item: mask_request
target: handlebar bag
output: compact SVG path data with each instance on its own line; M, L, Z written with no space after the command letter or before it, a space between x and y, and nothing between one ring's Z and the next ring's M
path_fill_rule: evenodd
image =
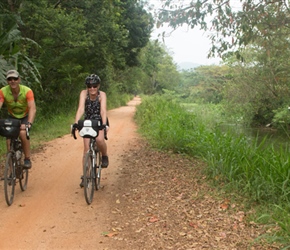
M17 119L0 119L0 135L9 138L17 138L19 135L20 131L21 121Z
M82 137L86 138L93 137L97 137L99 132L99 128L101 125L101 121L99 120L79 120L78 123L79 131L79 135Z

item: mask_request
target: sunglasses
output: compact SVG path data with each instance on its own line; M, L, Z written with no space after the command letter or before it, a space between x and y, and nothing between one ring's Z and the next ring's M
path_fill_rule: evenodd
M97 85L87 85L87 88L97 88L99 86Z
M12 80L16 81L20 78L16 77L11 77L7 78L8 81L12 81Z

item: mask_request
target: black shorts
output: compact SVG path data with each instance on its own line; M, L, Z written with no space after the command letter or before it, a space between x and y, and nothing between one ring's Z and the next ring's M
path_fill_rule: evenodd
M8 115L8 118L20 120L21 122L21 124L27 124L28 120L28 116L26 116L22 118L16 118L12 116Z

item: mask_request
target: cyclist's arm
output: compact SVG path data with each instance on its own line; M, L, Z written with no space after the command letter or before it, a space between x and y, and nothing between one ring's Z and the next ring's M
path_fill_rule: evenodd
M0 110L2 108L4 101L4 96L2 91L0 88Z
M102 91L100 91L100 105L101 109L100 111L102 119L102 124L104 124L104 126L107 122L107 100L106 93Z
M84 113L85 107L86 91L87 90L82 90L80 94L78 107L75 118L75 123L79 123L78 122L82 117Z
M34 99L33 101L29 101L28 104L28 122L32 124L33 124L35 118L36 112L36 105Z

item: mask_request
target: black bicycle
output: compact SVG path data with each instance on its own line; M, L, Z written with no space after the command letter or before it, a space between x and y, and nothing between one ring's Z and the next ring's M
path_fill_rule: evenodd
M20 128L21 124L20 120L14 119L0 119L0 135L10 140L10 147L6 157L5 167L4 172L4 190L6 202L9 207L13 203L15 190L16 180L19 180L20 187L23 192L27 189L28 177L28 169L24 168L24 156L21 142L19 138ZM26 126L26 136L29 140L29 130Z
M83 166L83 171L84 193L85 199L87 204L91 204L93 199L94 194L94 190L99 190L101 186L100 185L101 179L102 161L101 163L102 156L100 151L95 140L99 133L99 130L103 129L101 125L101 121L97 120L79 120L78 123L78 127L79 135L84 138L90 138L89 148L84 157ZM75 140L76 138L75 131L77 129L72 128L72 134ZM107 139L106 134L105 139ZM106 133L106 129L105 132Z

